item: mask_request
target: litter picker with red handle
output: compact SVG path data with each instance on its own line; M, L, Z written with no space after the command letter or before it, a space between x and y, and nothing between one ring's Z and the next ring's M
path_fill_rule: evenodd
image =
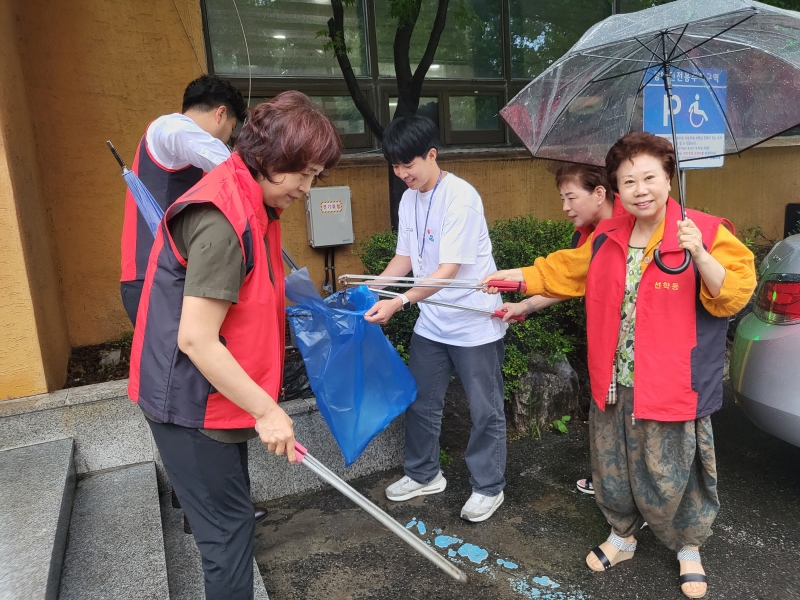
M525 293L526 289L525 283L505 280L494 280L484 283L478 280L439 279L423 277L396 277L349 274L339 276L339 283L343 286L354 286L363 285L375 287L428 287L464 289L484 289L492 286L502 292L514 292Z
M419 302L448 308L461 309L486 314L492 317L502 319L505 315L506 311L498 309L497 310L485 309L428 299L424 299ZM383 290L371 290L380 295L391 297L398 297L400 293ZM524 315L510 317L508 321L521 322L525 321ZM500 281L495 283L508 283Z

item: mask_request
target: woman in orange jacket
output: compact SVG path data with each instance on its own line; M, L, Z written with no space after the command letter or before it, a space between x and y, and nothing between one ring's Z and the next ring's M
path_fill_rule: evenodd
M555 182L562 201L562 210L576 227L570 244L572 248L578 248L585 244L601 220L626 214L618 198L609 185L605 168L600 166L577 164L565 164L559 167L555 175ZM505 302L500 309L505 312L504 321L520 315L528 315L561 302L561 298L550 298L538 295L516 303ZM576 481L576 488L583 493L593 495L594 491L591 474Z
M612 528L608 539L590 552L585 561L592 570L601 571L633 557L636 546L635 533L646 520L658 539L678 553L681 589L688 598L701 598L708 586L698 550L708 537L719 507L713 436L709 415L721 407L727 318L744 307L756 286L753 254L732 235L725 220L690 209L685 220L680 220L680 206L668 196L676 167L673 147L667 140L645 132L625 135L610 150L605 160L609 179L629 215L603 220L583 246L537 259L532 267L496 272L484 280L501 279L526 282L527 294L558 298L586 297L589 367L593 400L590 410L591 459L596 501ZM668 274L653 263L656 249L665 265L675 267L683 261L684 249L691 254L692 265L681 274Z

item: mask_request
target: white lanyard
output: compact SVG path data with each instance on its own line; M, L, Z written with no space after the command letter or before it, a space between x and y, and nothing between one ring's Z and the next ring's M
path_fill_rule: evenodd
M441 168L437 180L430 197L424 225L422 232L422 239L420 244L419 236L417 239L418 253L418 263L420 271L422 270L422 259L426 238L427 226L433 198L436 190L441 181L443 172L442 172ZM419 190L417 190L415 201L415 227L418 227L418 217L417 213L418 207L418 200Z

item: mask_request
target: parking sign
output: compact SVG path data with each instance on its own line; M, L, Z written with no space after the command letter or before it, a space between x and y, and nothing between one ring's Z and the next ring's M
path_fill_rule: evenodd
M706 82L699 76L677 70L672 71L673 109L679 157L681 161L691 161L683 164L682 168L722 167L725 148L725 119L723 114L726 104L726 70L703 69ZM672 134L668 101L660 68L654 67L647 72L646 79L651 81L645 86L643 100L644 130L665 138L672 142Z

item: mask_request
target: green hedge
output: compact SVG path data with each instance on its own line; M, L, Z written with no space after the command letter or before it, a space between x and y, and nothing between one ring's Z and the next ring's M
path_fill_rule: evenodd
M537 353L553 359L566 355L582 356L585 352L585 316L581 300L570 300L533 314L524 323L510 325L506 335L506 355L503 367L507 399L516 390L519 379L528 369L528 360L531 354ZM573 225L567 221L538 220L527 216L505 221L496 221L490 228L494 257L499 269L503 269L531 265L536 257L546 255L556 250L568 247L573 233ZM396 233L388 231L378 233L364 241L355 252L360 258L367 274L379 274L393 257L395 253L397 237ZM407 361L411 335L419 310L413 306L409 311L396 313L382 329L403 358ZM524 297L518 294L507 294L505 300L516 302Z

